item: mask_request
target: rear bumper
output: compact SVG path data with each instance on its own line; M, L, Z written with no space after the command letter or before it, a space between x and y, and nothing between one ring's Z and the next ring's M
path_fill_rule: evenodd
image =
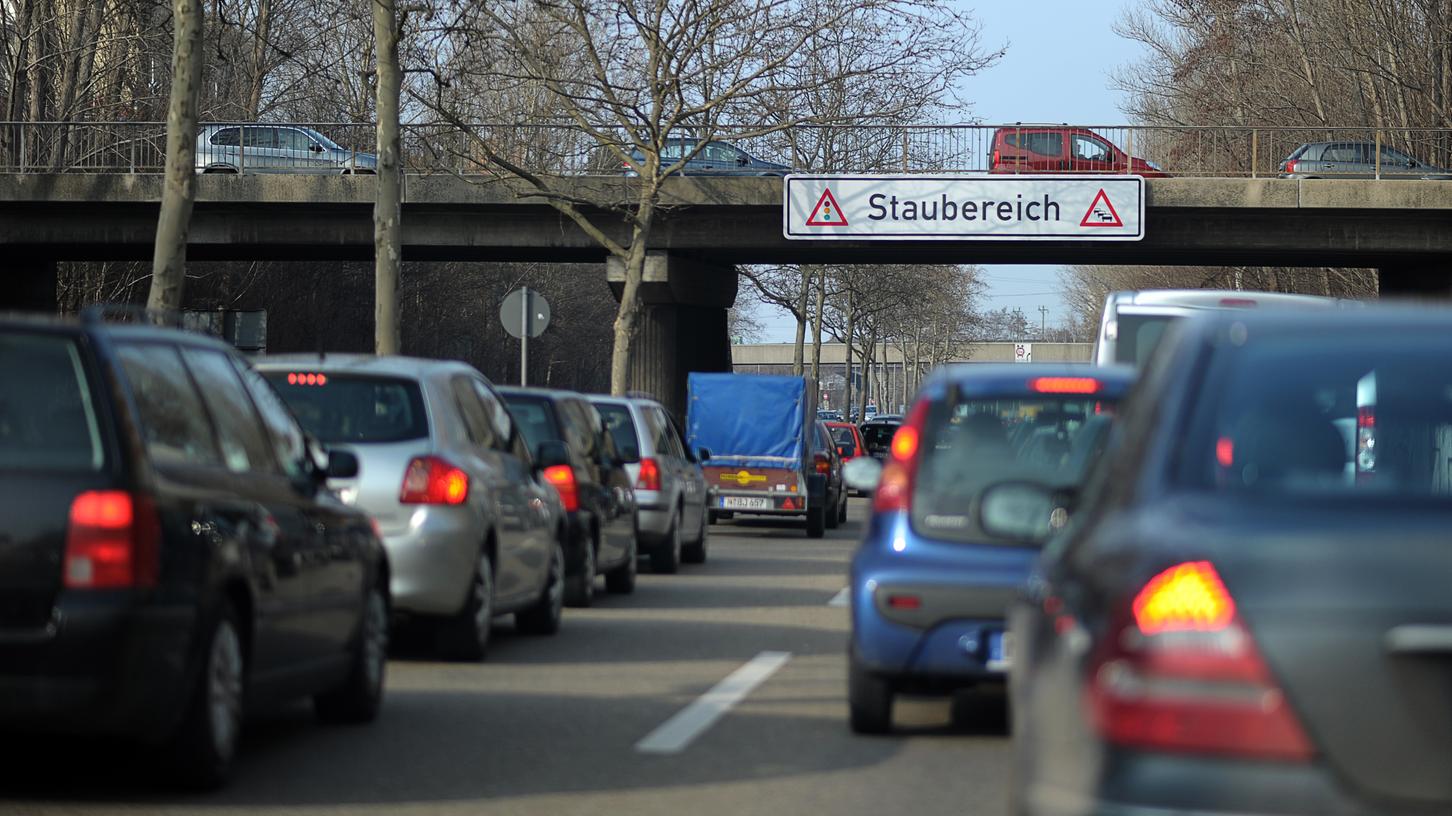
M189 606L137 606L122 593L101 593L88 597L62 597L51 634L33 633L33 637L0 631L0 727L7 731L119 735L157 742L172 733L185 707L195 666L197 612Z
M1432 814L1446 809L1400 810L1393 807L1369 809L1346 796L1323 765L1241 761L1128 752L1108 749L1101 764L1083 756L1085 767L1068 771L1068 776L1094 778L1092 791L1058 787L1031 780L1019 798L1018 816L1264 816L1368 816L1376 814Z
M419 506L409 518L409 523L403 531L384 535L383 544L390 560L392 605L399 612L425 614L454 614L461 608L474 575L476 558L487 534L468 507Z

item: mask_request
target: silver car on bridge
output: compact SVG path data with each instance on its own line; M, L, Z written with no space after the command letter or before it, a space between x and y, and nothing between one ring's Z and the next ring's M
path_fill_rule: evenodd
M662 405L650 398L591 395L589 399L600 414L613 439L633 483L637 506L637 535L642 543L642 554L649 553L653 572L674 574L682 563L704 563L707 558L710 496L700 463L709 457L709 451L692 451L686 446L683 436Z
M376 173L377 161L374 155L345 148L315 129L298 125L210 124L202 127L197 138L195 165L197 173L369 174Z
M360 462L358 477L329 481L345 502L366 511L376 523L392 566L391 585L394 610L431 628L438 649L452 658L477 661L485 654L494 617L513 612L517 629L533 634L553 634L559 627L564 595L563 511L557 492L539 476L553 462L534 462L520 430L487 379L475 369L460 362L350 354L268 356L255 366L271 382L309 432L332 447L353 452Z

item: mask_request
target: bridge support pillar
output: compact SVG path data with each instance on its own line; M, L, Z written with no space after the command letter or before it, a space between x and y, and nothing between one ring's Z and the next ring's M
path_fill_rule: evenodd
M730 340L727 327L727 309L736 301L737 273L733 266L708 263L665 253L652 253L648 256L641 292L643 310L632 346L632 361L628 380L630 389L650 393L678 418L685 420L687 375L693 371L723 372L731 370ZM607 279L618 300L625 284L623 263L612 257L607 262Z
M1379 268L1379 291L1382 298L1409 298L1425 300L1452 300L1452 263L1445 265L1421 264L1409 264L1390 267Z
M57 308L57 268L55 263L50 261L0 263L0 311L30 311L55 312Z

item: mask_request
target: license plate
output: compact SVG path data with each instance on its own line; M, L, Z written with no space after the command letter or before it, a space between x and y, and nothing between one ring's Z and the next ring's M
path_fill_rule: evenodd
M992 671L1007 671L1012 662L1012 638L1010 633L1004 632L995 632L990 634L988 656L985 667Z
M725 496L720 499L720 507L728 509L753 510L768 510L772 508L772 501L767 498Z

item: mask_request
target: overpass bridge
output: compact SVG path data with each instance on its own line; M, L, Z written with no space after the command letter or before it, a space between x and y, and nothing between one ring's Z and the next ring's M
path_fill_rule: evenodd
M682 405L686 371L726 369L731 363L724 312L736 296L735 264L817 262L1259 265L1374 267L1382 270L1383 292L1452 294L1452 181L1240 178L1158 178L1146 180L1145 239L1135 242L1080 243L1043 241L787 241L782 234L782 185L778 178L687 177L668 179L650 245L643 298L646 304L632 384ZM162 185L160 175L117 173L26 173L0 175L0 308L54 308L56 260L145 260L151 256ZM188 249L191 260L371 260L374 179L368 176L200 175ZM402 249L407 260L606 262L607 277L616 284L624 280L620 270L588 235L527 188L488 177L437 174L405 176ZM637 181L623 177L575 176L549 179L556 193L608 205L629 203ZM624 216L604 205L589 211L605 232L623 241L629 236Z

